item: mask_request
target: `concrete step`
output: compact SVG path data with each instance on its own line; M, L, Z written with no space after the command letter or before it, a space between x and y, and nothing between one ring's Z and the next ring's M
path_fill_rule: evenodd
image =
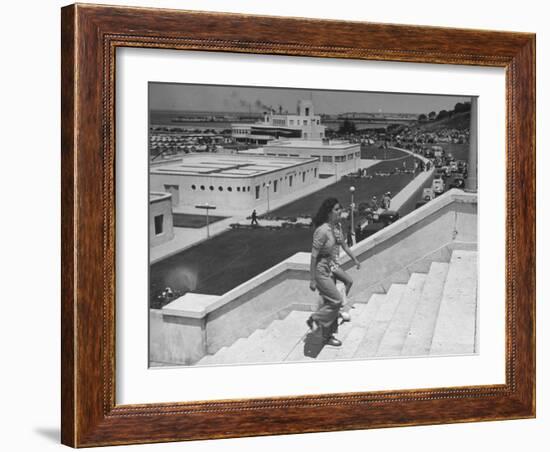
M366 358L375 356L383 336L390 322L406 288L406 284L392 284L386 295L378 295L377 299L382 303L377 311L376 317L370 325L365 334L354 355L355 358ZM376 293L373 297L377 295Z
M455 250L452 255L446 280L443 291L442 299L430 351L430 355L470 354L475 353L476 343L477 286L477 251L471 251Z
M377 350L377 356L383 357L398 356L400 355L416 309L420 300L427 275L420 273L413 273L410 277L400 301L396 309Z
M302 341L297 344L285 360L288 361L296 362L307 361L316 361L320 359L349 359L356 353L356 346L360 341L357 336L364 336L368 324L373 321L380 306L385 298L385 294L374 294L367 303L356 303L350 311L352 317L351 322L344 323L339 329L338 338L343 339L342 333L345 332L346 337L344 338L342 347L336 347L324 346L319 335L314 333L310 333L305 336ZM360 328L360 331L354 331L355 328Z
M301 339L307 332L306 320L311 313L302 311L293 311L284 319L275 321L259 335L257 339L252 341L247 340L248 347L240 348L238 356L231 354L231 363L253 363L282 362ZM225 361L229 361L226 356Z
M337 334L335 336L342 342L342 346L338 347L324 346L317 358L317 360L330 360L351 358L358 344L357 339L350 341L349 335L367 307L367 304L357 304L348 311L351 316L351 321L342 323L339 327ZM356 341L357 343L354 348L353 345Z
M215 353L206 355L198 361L195 365L214 365L219 364L219 363L228 347L222 347Z
M253 332L250 336L243 338L238 339L237 341L230 346L228 352L224 353L224 357L223 362L228 361L228 364L232 362L231 360L245 352L250 347L250 343L254 343L260 340L265 333L265 329L258 329Z
M429 354L442 297L443 289L448 271L449 263L433 262L430 267L422 292L419 303L413 317L401 354L403 356L424 356Z
M231 362L232 357L239 353L239 349L242 347L247 347L248 340L254 341L258 339L258 336L264 332L264 329L258 329L249 336L248 337L240 338L231 345L220 348L216 353L207 355L202 358L194 365L209 365L222 364Z

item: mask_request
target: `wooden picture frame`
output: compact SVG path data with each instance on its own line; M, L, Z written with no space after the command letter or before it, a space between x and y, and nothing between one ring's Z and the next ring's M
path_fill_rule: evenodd
M534 34L226 14L168 10L82 5L62 8L62 395L62 443L77 447L329 431L426 424L530 418L535 416L535 38ZM299 56L500 67L506 70L506 383L496 385L252 399L134 405L115 404L115 164L115 50L120 47L133 47Z

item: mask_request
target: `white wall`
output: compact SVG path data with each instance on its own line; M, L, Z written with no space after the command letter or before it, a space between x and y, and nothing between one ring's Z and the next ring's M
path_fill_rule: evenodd
M59 336L60 250L59 117L59 7L67 2L30 0L26 2L7 2L3 8L5 20L2 29L2 128L3 134L1 182L4 194L16 188L21 197L6 197L5 212L17 212L26 219L18 224L18 235L13 234L13 222L1 221L2 237L12 237L2 247L3 281L2 370L1 394L3 420L2 449L12 451L33 451L64 450L59 444ZM521 450L544 451L548 445L541 440L550 428L548 386L549 338L547 325L550 309L544 303L550 289L547 278L538 278L538 418L534 420L499 422L256 438L174 444L120 447L116 451L250 451L310 450L327 451L401 450L430 452L443 450L450 452L490 448L502 452ZM550 122L548 111L550 70L550 36L544 2L534 0L487 2L468 0L447 4L437 0L419 1L395 0L391 2L321 1L317 0L265 2L254 0L220 0L208 2L201 0L112 0L119 4L329 18L538 32L538 149L548 151L550 144L544 126ZM548 233L540 232L538 275L548 274L550 270L542 250L549 250ZM538 207L548 206L550 178L539 177ZM538 231L550 231L548 210L538 209ZM538 168L547 168L550 164L549 152L538 151ZM25 172L10 170L24 160ZM33 200L27 205L20 205L20 199ZM35 127L32 134L26 128L30 122ZM37 184L41 188L38 200L35 191Z

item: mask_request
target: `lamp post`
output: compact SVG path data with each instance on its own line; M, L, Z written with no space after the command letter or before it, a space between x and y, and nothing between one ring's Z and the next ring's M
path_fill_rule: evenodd
M355 208L354 201L354 194L355 188L354 186L350 186L349 191L350 189L351 200L350 204L351 220L351 228L352 244L355 245L356 243L355 231L354 224L354 206Z
M266 185L267 195L267 212L265 213L269 213L270 209L270 200L269 195L270 189L270 183L269 181Z
M215 210L216 208L217 207L209 204L210 203L207 203L203 204L194 206L199 209L205 209L206 211L206 224L207 234L207 238L210 238L209 227L209 211L210 209Z

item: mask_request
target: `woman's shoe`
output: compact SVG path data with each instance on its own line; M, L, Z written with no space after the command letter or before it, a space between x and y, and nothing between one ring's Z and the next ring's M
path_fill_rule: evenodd
M342 342L334 337L335 336L331 336L331 337L325 340L325 345L328 345L338 347L342 345Z
M340 319L341 317L342 322L349 322L351 319L351 315L347 312L340 312L339 315Z

